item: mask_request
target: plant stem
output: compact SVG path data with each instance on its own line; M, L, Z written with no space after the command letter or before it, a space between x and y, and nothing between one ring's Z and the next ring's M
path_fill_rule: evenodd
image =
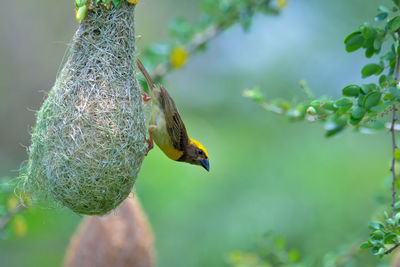
M395 245L386 251L385 250L385 255L387 255L394 251L394 250L400 246L400 243L396 243Z
M195 53L198 49L200 47L208 43L218 35L237 23L240 17L240 14L234 14L233 16L227 17L225 21L216 24L212 24L203 31L197 34L191 39L189 43L186 47L188 54L191 55ZM173 69L173 67L170 62L163 62L165 63L160 63L154 67L153 76L153 80L158 83L163 77ZM257 7L268 4L272 1L270 0L261 0L259 1L255 1L250 4L249 8L255 10Z
M191 55L201 46L204 45L214 38L220 33L224 30L222 28L215 25L211 25L211 26L207 28L202 32L194 36L187 48L188 54ZM164 62L166 63L161 63L157 65L154 69L154 81L158 81L162 79L165 75L173 69L173 67L170 62Z
M396 190L395 185L396 181L395 160L396 162L395 156L396 148L397 150L395 131L395 127L397 119L396 111L397 111L396 105L394 103L392 113L392 121L390 130L392 138L392 164L390 170L392 173L392 201L391 205L392 209L392 216L394 220L395 214L395 208L396 194ZM400 54L398 54L395 68L394 73L394 78L397 83L399 81L400 59ZM399 36L400 34L400 29L398 32Z
M397 110L395 105L393 105L393 109L392 122L390 130L392 138L392 164L390 170L392 173L392 204L391 202L392 210L392 216L394 220L395 214L395 200L396 196L395 185L396 180L395 163L395 153L397 148L396 141L394 126L395 126L395 122L397 121L396 110Z

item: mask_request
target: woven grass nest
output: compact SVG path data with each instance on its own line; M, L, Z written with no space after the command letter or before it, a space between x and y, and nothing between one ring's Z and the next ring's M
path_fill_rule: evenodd
M142 102L135 71L135 48L134 5L124 3L121 7L108 9L101 7L88 12L87 17L83 20L74 36L67 60L43 105L37 114L37 121L32 134L32 143L29 149L29 160L22 175L24 190L35 200L50 199L80 214L104 215L119 205L130 193L134 184L144 157L146 147L145 143L146 131Z

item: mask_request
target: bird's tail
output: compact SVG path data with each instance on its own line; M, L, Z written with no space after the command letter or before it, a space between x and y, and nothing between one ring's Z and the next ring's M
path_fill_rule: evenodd
M149 88L149 93L152 94L154 89L156 89L156 87L152 79L147 71L141 61L137 58L136 60L137 64L138 67L141 72L146 80Z

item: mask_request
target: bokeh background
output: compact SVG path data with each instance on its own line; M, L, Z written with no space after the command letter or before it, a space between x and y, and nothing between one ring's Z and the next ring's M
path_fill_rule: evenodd
M342 88L351 83L361 82L360 68L367 62L361 53L347 54L344 50L343 38L361 23L374 17L378 4L391 5L389 1L342 0L330 1L311 0L305 1L291 0L281 15L274 17L256 16L250 32L246 33L238 26L232 28L211 42L207 51L192 57L183 69L168 75L166 85L177 104L191 136L204 144L210 153L211 172L207 173L201 168L173 162L165 157L158 149L154 149L144 161L135 189L151 222L156 238L158 266L225 266L227 257L232 250L251 248L258 236L271 230L280 235L284 235L291 246L297 247L304 256L318 257L368 235L367 223L378 209L377 196L385 192L385 180L388 174L391 142L386 131L373 135L362 135L347 131L338 137L325 139L322 124L288 123L284 118L267 113L255 104L242 97L243 90L258 85L268 98L301 99L300 80L305 78L317 96L327 95L339 96ZM34 110L39 110L45 93L52 87L65 51L78 24L74 19L74 5L72 0L62 1L39 0L31 1L2 0L0 14L0 176L15 176L22 161L27 160L26 148L30 143L30 130L35 121ZM36 209L27 213L28 233L23 237L12 236L6 240L0 240L0 266L60 266L71 235L82 218L67 210L48 210ZM137 31L142 37L138 45L139 50L152 43L166 40L167 23L179 15L193 22L199 14L200 0L140 0L137 9ZM363 266L377 266L377 259L370 258Z

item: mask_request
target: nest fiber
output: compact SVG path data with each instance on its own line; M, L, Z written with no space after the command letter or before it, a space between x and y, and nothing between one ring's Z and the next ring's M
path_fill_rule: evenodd
M29 150L29 159L26 169L24 186L26 191L37 198L48 197L78 213L92 215L103 215L118 206L131 192L145 153L145 121L141 99L135 74L135 56L134 5L125 4L120 8L112 8L108 10L103 7L90 11L77 30L67 60L46 100L37 115L37 122L32 134L32 144Z

